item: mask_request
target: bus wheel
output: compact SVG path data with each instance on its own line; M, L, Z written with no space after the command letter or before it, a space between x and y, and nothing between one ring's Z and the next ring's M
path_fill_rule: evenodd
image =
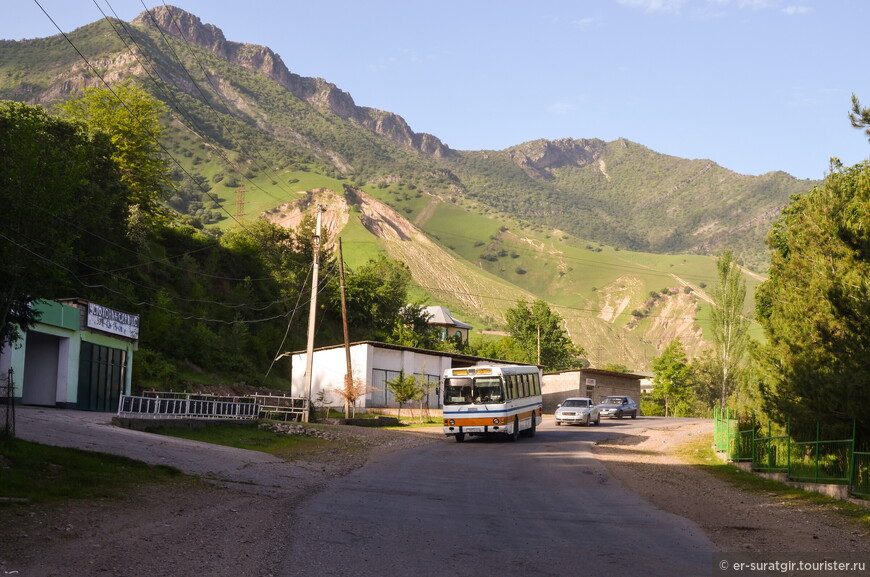
M527 435L527 437L531 438L535 436L536 432L536 415L533 414L532 418L531 427L531 428L526 431Z
M455 437L456 442L460 443L464 441L465 435L464 433L458 433L454 435Z
M514 442L518 440L520 435L519 424L518 417L515 417L514 426L513 432L508 434L508 439L510 442Z

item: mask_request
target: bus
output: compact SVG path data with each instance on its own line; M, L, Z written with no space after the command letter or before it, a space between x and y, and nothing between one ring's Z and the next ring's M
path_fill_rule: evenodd
M463 368L445 369L441 390L444 421L443 430L445 435L454 437L457 442L464 442L466 435L502 435L515 442L520 435L533 437L542 420L541 369L536 366L476 366Z

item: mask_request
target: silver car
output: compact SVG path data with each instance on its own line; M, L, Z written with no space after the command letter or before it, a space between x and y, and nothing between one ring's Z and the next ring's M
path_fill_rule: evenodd
M598 406L601 416L613 418L621 419L625 416L630 416L633 420L637 417L639 410L638 406L632 398L627 396L608 396Z
M591 399L586 397L575 397L566 399L558 406L555 412L555 420L557 425L566 424L581 424L588 425L593 424L598 425L600 421L600 415L599 410Z

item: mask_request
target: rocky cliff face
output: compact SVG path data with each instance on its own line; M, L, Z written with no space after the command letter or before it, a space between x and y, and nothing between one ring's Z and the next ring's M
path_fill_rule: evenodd
M152 9L139 15L132 23L136 25L160 29L163 33L181 37L193 44L207 50L232 63L261 73L278 83L299 98L318 108L328 110L341 117L355 122L369 130L393 141L428 155L442 157L450 154L451 150L434 135L414 133L402 117L385 111L357 106L350 95L329 82L319 78L304 77L291 73L280 56L267 47L228 41L220 29L210 24L203 24L198 17L176 7L163 5Z
M543 140L537 140L525 143L508 149L509 157L527 172L534 173L538 176L550 176L546 173L546 169L570 166L582 167L597 161L604 152L605 142L597 139L574 139L566 138L553 141Z

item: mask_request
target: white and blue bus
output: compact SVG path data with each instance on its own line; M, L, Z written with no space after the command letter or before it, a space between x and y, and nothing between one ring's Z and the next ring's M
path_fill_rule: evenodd
M541 370L536 366L476 366L472 367L447 369L444 373L442 391L442 402L444 421L443 430L445 434L454 436L457 442L462 442L467 435L506 435L509 440L516 440L520 435L532 437L542 420Z

